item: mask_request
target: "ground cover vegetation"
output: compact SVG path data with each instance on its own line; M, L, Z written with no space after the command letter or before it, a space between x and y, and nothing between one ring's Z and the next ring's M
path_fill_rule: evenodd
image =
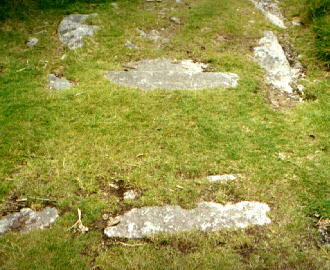
M322 38L317 38L315 50L315 33L328 32L320 21L328 19L328 13L308 13L313 24L288 28L289 39L301 56L300 60L306 68L307 77L304 81L306 97L305 102L289 110L273 110L265 100L267 86L264 82L262 70L253 59L251 50L262 36L265 29L270 29L281 36L285 32L272 25L247 0L186 0L180 5L174 1L148 2L140 0L116 1L117 7L106 1L81 2L59 1L59 8L30 5L29 1L17 2L11 1L13 8L24 4L30 8L17 17L1 15L0 34L0 207L1 215L28 206L38 210L46 205L32 198L45 198L53 200L61 216L51 229L24 234L11 233L0 237L0 269L309 269L329 269L329 249L323 242L318 230L317 222L330 218L329 184L330 174L330 95L328 73L325 67L330 56ZM158 235L142 240L105 239L102 230L105 226L102 214L114 216L134 207L175 204L190 209L202 200L224 203L246 200L265 202L272 208L269 215L273 223L263 227L252 227L246 230L228 230L216 233L193 232L174 235ZM158 57L177 59L191 59L210 64L211 70L237 73L241 78L237 89L212 89L200 91L158 91L144 92L111 84L103 77L107 70L120 69L125 62ZM86 47L70 52L59 43L56 31L59 21L68 13L99 13L89 21L101 27L93 39L86 39ZM157 48L154 43L139 36L136 31L137 26L145 31L163 28L170 40L162 49ZM51 91L46 84L48 73L63 74L76 84L73 89L62 91ZM298 16L305 22L304 6L297 0L282 0L280 5L288 20ZM225 184L211 184L205 180L207 175L239 172L242 176L239 181ZM140 195L137 200L125 201L108 184L118 184L124 189L134 188ZM83 212L83 224L91 228L86 235L67 230L77 221L77 208ZM40 43L32 49L25 47L26 38L42 30L48 31L38 36ZM126 40L130 40L143 49L132 50L124 46ZM180 17L182 24L174 24L167 19L171 16ZM22 205L15 201L21 198L30 198ZM64 60L60 59L63 54L68 55Z

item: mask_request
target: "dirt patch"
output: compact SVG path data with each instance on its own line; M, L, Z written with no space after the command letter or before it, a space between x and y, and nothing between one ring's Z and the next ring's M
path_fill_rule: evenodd
M124 194L126 191L134 189L133 187L126 183L125 182L124 180L117 180L110 183L101 183L100 186L101 190L103 191L102 194L105 199L109 198L111 196L115 196L119 198L120 200L124 200Z
M330 244L330 219L325 218L321 218L317 221L316 226L316 227L321 236L321 240L323 244Z
M243 263L249 263L250 259L250 258L252 254L255 250L252 246L245 243L245 244L242 245L236 248L235 249L237 253L241 256L241 259Z
M284 111L290 109L294 107L298 104L301 103L301 98L299 95L293 96L289 94L284 92L280 92L276 89L273 89L272 86L269 86L266 93L266 101L275 109Z

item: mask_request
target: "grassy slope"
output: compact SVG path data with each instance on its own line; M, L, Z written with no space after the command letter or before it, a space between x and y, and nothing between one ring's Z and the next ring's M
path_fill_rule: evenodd
M6 209L8 196L27 197L41 197L55 199L62 214L58 222L49 230L35 232L26 235L8 234L0 239L0 269L90 269L97 266L102 269L326 269L329 252L324 246L320 246L312 215L330 216L327 194L329 190L329 156L330 96L325 76L310 56L304 60L310 72L306 82L307 92L317 97L317 101L304 103L290 112L274 112L265 102L262 72L253 61L250 49L265 29L279 30L269 24L248 1L185 0L189 5L179 6L165 15L180 17L185 24L179 26L171 24L167 19L157 16L159 9L175 7L174 1L144 4L144 1L120 1L118 10L109 4L86 6L74 6L65 11L48 11L43 14L34 14L25 22L10 20L2 24L1 31L0 109L1 159L0 167L2 208ZM184 207L193 207L199 200L210 200L221 203L249 200L256 200L268 203L272 209L269 215L274 222L270 226L253 228L243 231L230 231L210 234L190 233L171 236L156 236L146 241L131 241L145 243L140 247L123 247L117 242L102 239L102 230L97 228L103 212L115 214L129 208L150 205L180 204ZM214 70L236 72L241 76L240 85L237 89L194 91L161 91L143 92L110 84L103 76L107 70L119 68L123 62L153 57L190 58L211 63ZM77 11L100 13L94 23L102 26L96 37L88 41L84 49L68 53L66 61L58 60L65 51L56 38L56 28L63 14ZM145 30L164 27L171 36L171 44L159 50L150 42L137 36L136 26ZM142 195L137 201L125 202L107 192L106 185L122 179L126 186L133 187ZM59 71L78 83L72 90L54 92L47 89L46 75L53 71ZM204 176L219 173L241 173L245 176L239 182L223 185L209 185ZM77 207L82 208L84 224L91 227L91 232L82 236L66 230L75 222ZM24 42L28 36L45 28L49 32L40 36L41 44L32 50L25 47ZM309 32L291 29L291 36L296 38L295 44L303 53ZM122 45L128 39L145 49L133 52ZM227 38L226 42L216 40L217 33ZM279 152L287 156L284 161L278 157ZM37 210L42 204L32 203ZM49 24L40 28L46 20Z

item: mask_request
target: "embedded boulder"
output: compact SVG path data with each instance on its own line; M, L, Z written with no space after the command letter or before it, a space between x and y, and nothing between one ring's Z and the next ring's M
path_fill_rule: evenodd
M112 226L107 227L104 232L106 236L111 238L115 237L126 238L141 238L150 236L159 233L165 233L172 234L180 232L191 231L196 230L206 232L214 232L229 228L244 228L255 225L265 225L271 223L271 220L265 215L270 209L266 203L244 201L234 204L223 205L211 202L203 202L198 204L197 208L190 210L184 209L179 206L145 207L133 209L120 216L116 217L117 222Z
M271 31L265 31L264 37L260 39L259 44L254 50L254 54L256 59L263 68L264 67L266 80L273 88L287 93L292 94L293 92L292 84L302 75L302 71L298 67L291 68L291 67L282 47L279 43L277 38L275 34Z
M19 232L29 232L33 230L42 229L49 227L53 223L55 222L58 217L58 210L55 208L47 207L40 211L34 211L29 208L24 208L19 211L21 212L10 214L0 219L0 235L10 231Z
M61 22L58 28L58 35L60 40L64 45L68 46L71 50L83 47L84 43L83 36L93 36L95 31L100 28L97 26L83 24L87 19L92 16L97 16L97 14L72 14L65 17Z
M130 71L111 71L106 74L106 78L111 81L119 84L123 86L134 87L143 90L163 89L172 90L195 90L211 88L220 88L237 87L238 83L238 75L232 73L220 72L203 72L208 67L202 63L196 63L190 60L174 61L167 59L154 59L152 60L145 60L130 63L124 66Z

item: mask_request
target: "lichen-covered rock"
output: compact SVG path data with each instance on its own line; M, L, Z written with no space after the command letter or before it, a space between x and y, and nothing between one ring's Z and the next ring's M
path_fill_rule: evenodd
M283 20L283 17L278 6L278 1L276 0L250 0L255 6L255 7L263 13L267 19L275 25L281 28L285 29L286 27Z
M73 83L70 83L66 78L62 77L60 78L58 77L54 74L49 74L48 77L49 83L49 87L50 85L51 89L58 90L63 90L71 88L73 85Z
M296 69L292 69L286 56L281 45L280 45L276 36L272 31L266 31L263 38L259 42L259 46L254 49L254 54L256 58L260 65L264 68L266 76L266 81L270 84L276 89L289 93L293 93L293 89L291 85L294 79L298 77L297 75L300 71Z
M85 36L93 36L95 31L100 27L96 26L83 24L87 19L92 16L97 16L97 14L72 14L65 17L61 22L58 28L58 33L60 41L71 49L75 49L83 47L84 43L83 38Z
M10 214L1 219L0 220L0 235L10 231L19 232L29 232L33 230L39 229L43 229L50 226L58 217L58 212L56 208L47 207L40 211L34 211L29 208L24 208L19 211L21 212Z
M232 73L208 72L203 72L207 65L200 63L195 63L191 60L173 61L166 59L155 59L153 60L145 60L137 62L133 62L126 65L132 71L111 71L107 73L106 78L123 86L135 87L144 90L160 89L177 90L195 90L211 88L218 88L237 87L238 83L238 76Z
M251 202L245 201L234 204L221 205L216 203L208 202L199 203L197 208L189 210L183 209L179 206L145 207L133 209L126 213L116 218L116 225L107 227L104 232L107 237L137 238L141 238L153 235L159 233L167 233L171 234L180 232L197 230L207 232L213 232L228 228L245 228L252 225L266 225L272 221L265 214L270 210L267 204L256 202Z

